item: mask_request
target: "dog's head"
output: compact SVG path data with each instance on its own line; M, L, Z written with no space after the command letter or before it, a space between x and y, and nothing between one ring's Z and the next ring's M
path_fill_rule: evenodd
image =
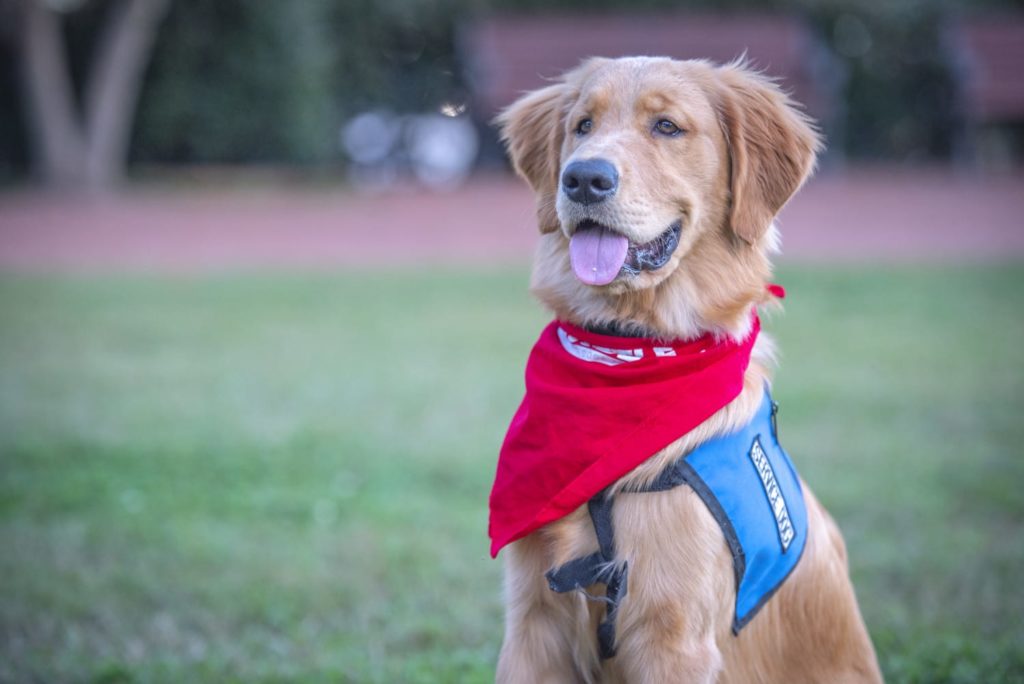
M497 118L515 168L537 193L539 226L543 235L534 269L533 290L558 316L586 325L614 324L621 329L667 337L689 337L705 331L744 335L750 306L762 299L769 270L767 257L776 240L772 223L776 214L810 174L820 142L809 122L773 82L739 64L716 66L706 62L639 58L590 59L549 86L524 96Z

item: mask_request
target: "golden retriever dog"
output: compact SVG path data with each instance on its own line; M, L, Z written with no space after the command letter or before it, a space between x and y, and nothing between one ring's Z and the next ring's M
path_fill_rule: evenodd
M540 234L530 289L557 319L582 328L663 340L690 340L707 334L741 340L752 330L752 310L771 304L769 259L779 243L773 218L811 173L821 142L808 120L773 82L740 63L718 66L708 62L636 57L616 59L594 58L511 105L496 119L516 171L536 191ZM505 547L506 627L497 669L498 683L634 682L837 683L881 681L881 673L849 579L845 545L836 524L803 483L808 533L799 563L750 623L738 632L733 630L737 585L722 528L690 486L636 493L671 464L706 441L748 423L762 402L773 364L771 341L762 333L755 346L738 396L696 427L613 484L615 557L629 563L628 591L617 610L614 657L601 657L596 631L605 611L601 584L561 594L551 590L545 573L598 549L598 539L585 505ZM628 254L607 273L574 271L569 249L573 233L596 226L628 239Z

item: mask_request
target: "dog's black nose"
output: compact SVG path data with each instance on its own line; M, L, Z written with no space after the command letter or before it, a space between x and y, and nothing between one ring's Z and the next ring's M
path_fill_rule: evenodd
M614 165L603 159L597 158L573 162L566 167L561 178L562 188L569 199L582 204L592 204L601 202L615 193L618 185L618 173Z

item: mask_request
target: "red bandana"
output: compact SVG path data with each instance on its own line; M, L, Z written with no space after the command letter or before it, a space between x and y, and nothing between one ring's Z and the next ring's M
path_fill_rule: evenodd
M495 556L502 547L571 512L653 455L710 417L740 394L752 349L760 327L755 314L752 331L744 341L716 340L708 334L694 341L678 341L664 345L654 340L595 334L557 320L545 328L530 355L526 369L526 394L510 425L500 455L490 501L491 556Z

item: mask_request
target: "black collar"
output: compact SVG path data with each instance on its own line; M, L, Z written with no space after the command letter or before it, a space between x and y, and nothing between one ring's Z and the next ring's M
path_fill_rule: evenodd
M596 334L615 337L638 338L647 338L656 337L649 332L637 327L631 326L612 320L613 321L602 322L581 326L587 331Z

